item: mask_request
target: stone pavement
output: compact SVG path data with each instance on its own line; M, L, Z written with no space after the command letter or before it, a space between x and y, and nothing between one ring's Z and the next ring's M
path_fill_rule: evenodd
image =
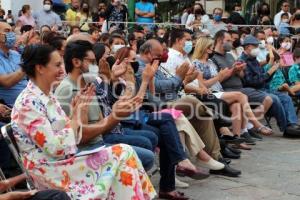
M191 188L179 190L189 195L191 199L198 200L283 200L300 200L300 139L291 139L283 138L281 134L276 133L270 137L265 137L263 141L259 142L253 147L252 151L243 151L241 159L237 160L233 160L231 165L235 168L243 170L240 178L232 178L213 175L207 179L199 181L195 181L191 179L185 178L179 179L189 183ZM155 175L152 179L155 186L157 186L159 175Z

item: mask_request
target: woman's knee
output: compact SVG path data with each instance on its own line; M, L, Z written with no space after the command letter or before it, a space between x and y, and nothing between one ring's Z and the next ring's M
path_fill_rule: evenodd
M265 106L266 105L272 105L273 104L273 100L271 96L266 96L263 102Z

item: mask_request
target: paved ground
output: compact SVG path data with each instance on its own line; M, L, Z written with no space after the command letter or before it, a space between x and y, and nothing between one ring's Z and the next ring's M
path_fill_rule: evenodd
M257 142L252 151L243 151L241 159L232 161L232 166L242 170L242 176L239 178L230 178L212 175L208 179L200 181L196 181L189 179L180 179L187 182L191 185L190 188L181 191L187 193L193 200L262 200L300 200L300 139L289 139L283 138L281 134L276 134L265 139L261 142ZM152 178L154 185L158 185L158 175Z

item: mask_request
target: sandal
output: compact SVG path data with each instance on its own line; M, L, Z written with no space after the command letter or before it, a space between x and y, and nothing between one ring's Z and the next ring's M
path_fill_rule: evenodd
M239 144L233 145L233 148L245 150L252 150L252 148L246 144L244 143Z
M159 198L163 199L178 200L188 200L189 198L184 195L184 193L176 191L174 195L172 195L168 193L159 192Z
M265 126L261 126L261 127L257 129L257 132L263 135L268 136L272 135L273 133L272 129L269 128Z

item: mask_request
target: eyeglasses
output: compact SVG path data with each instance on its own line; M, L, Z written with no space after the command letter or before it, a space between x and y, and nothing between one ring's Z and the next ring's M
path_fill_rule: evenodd
M288 4L284 5L282 6L284 7L290 7L290 5L286 5Z
M97 64L96 61L96 59L87 58L83 58L83 60L87 60L89 63L93 64Z

